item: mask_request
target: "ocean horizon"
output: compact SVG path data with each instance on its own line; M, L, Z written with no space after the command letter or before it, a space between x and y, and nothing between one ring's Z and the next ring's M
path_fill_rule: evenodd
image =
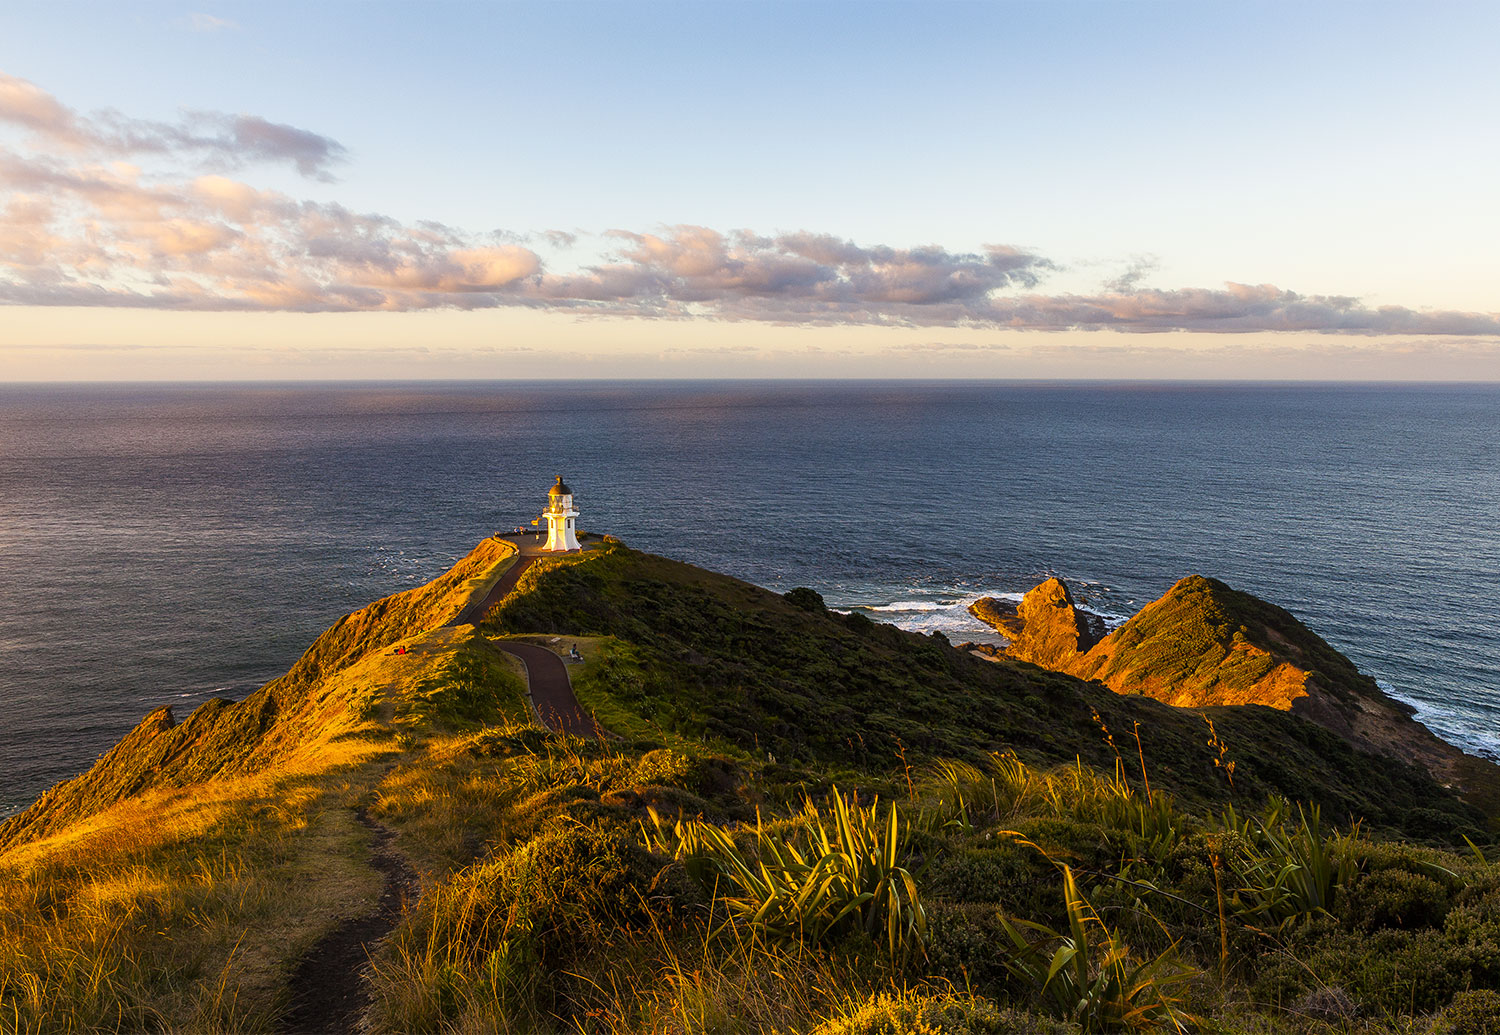
M172 704L179 719L211 695L239 698L285 671L317 634L350 610L435 577L486 535L534 518L558 474L575 489L583 528L777 590L814 587L835 607L959 641L996 639L964 610L979 595L1016 596L1051 574L1067 579L1091 609L1118 623L1187 574L1207 574L1289 609L1447 740L1500 761L1500 507L1500 385L1489 383L750 381L14 383L0 385L0 578L9 605L0 616L0 816L21 809L50 784L81 771L151 710Z

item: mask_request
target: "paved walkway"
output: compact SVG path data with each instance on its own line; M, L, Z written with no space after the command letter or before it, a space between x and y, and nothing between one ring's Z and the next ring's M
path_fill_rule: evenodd
M601 733L591 716L579 705L573 692L567 666L555 652L544 646L516 641L491 641L500 649L521 660L526 669L532 704L541 723L551 730L585 738L596 738Z
M582 709L574 695L566 665L558 654L544 646L514 641L492 640L494 646L520 660L525 668L530 697L539 721L550 730L593 739L600 735L600 728L592 717ZM540 548L544 540L537 535L508 535L501 538L516 544L520 552L516 560L481 601L464 609L449 625L475 625L515 587L524 572L544 554Z

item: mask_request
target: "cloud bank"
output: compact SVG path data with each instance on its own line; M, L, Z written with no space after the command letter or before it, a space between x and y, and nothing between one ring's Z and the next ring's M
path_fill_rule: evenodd
M0 125L24 139L18 146L0 145L0 303L41 306L97 306L181 310L341 312L521 306L603 316L750 321L797 325L856 325L1053 330L1264 332L1500 336L1500 314L1371 307L1355 297L1304 294L1264 283L1164 289L1140 285L1152 266L1144 260L1092 293L1047 293L1043 287L1057 265L1031 250L996 243L977 251L861 244L834 235L804 231L767 235L686 225L646 231L610 230L594 239L598 246L566 268L549 264L531 244L581 256L586 243L571 233L476 232L432 222L411 223L257 188L226 173L254 164L285 164L310 179L328 182L348 151L331 137L250 115L188 111L175 124L133 119L115 112L78 113L32 82L0 73Z

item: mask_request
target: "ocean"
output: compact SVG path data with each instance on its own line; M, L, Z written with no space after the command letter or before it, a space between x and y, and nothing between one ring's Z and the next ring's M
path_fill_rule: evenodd
M180 718L213 694L238 698L285 671L319 632L350 610L438 575L485 535L535 518L557 474L576 491L581 527L777 590L810 585L833 606L958 640L995 638L963 610L978 595L1018 594L1049 575L1063 576L1097 612L1119 622L1188 573L1208 574L1288 608L1418 713L1438 735L1500 761L1500 385L778 382L592 382L0 385L0 816L22 808L51 783L81 771L153 708L171 704Z

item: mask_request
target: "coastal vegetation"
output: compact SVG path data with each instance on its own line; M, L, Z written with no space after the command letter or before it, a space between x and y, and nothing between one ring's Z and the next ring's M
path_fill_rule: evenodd
M1181 708L1254 705L1292 713L1324 727L1364 751L1417 764L1490 814L1500 811L1500 768L1468 755L1440 739L1411 717L1412 708L1386 695L1369 676L1284 609L1197 574L1182 579L1107 636L1101 619L1077 607L1066 584L1054 577L1033 588L1013 610L1004 602L985 597L970 607L971 612L1007 636L1006 656L1103 684L1120 695L1147 696Z
M373 1032L1069 1033L1127 1031L1400 1035L1500 1032L1500 884L1495 814L1463 800L1420 767L1372 754L1293 712L1254 705L1180 708L1007 657L988 662L945 642L830 611L810 589L782 595L619 545L535 564L479 627L447 624L479 600L511 561L508 546L486 543L441 580L344 618L286 676L239 703L210 703L179 724L155 714L89 771L0 826L0 1031L285 1031L309 992L298 964L394 889L368 862L377 840L413 870L362 978L361 1023ZM572 682L606 735L571 738L533 724L523 677L496 645L509 636L581 651Z

